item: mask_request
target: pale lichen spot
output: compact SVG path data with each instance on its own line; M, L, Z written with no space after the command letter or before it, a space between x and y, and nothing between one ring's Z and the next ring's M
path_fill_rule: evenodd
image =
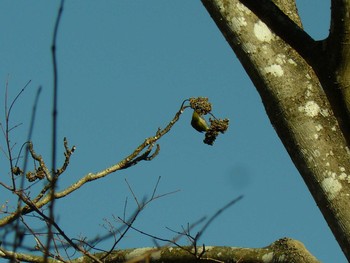
M271 262L274 256L274 253L273 252L269 252L269 253L263 255L262 257L262 261L265 262Z
M319 137L319 136L316 132L313 137L315 137L313 138L317 140Z
M319 131L323 129L322 125L320 124L319 124L315 126L317 132L318 131Z
M335 198L342 188L342 186L340 182L334 178L330 177L326 178L321 182L321 185L324 191L329 194L329 197L331 200Z
M332 126L331 129L332 131L336 131L337 130L336 126Z
M341 173L339 176L340 181L341 180L345 180L347 176L345 173Z
M306 85L307 88L306 93L306 97L308 97L312 96L313 92L313 85L308 82L307 87Z
M198 252L200 254L205 251L209 251L213 249L215 247L211 246L205 246L205 248L201 247L199 247L195 250L193 247L192 250L194 252Z
M330 150L327 154L326 152L326 157L330 156L334 156L334 155L333 151Z
M321 154L319 150L315 150L314 149L313 154L315 157L319 157Z
M346 146L345 145L345 149L348 155L350 155L350 151L348 147Z
M328 162L327 161L326 166L330 166L330 163Z
M307 79L311 79L311 76L308 74L305 75Z
M237 17L237 22L242 26L246 26L247 24L247 23L244 17L239 17L238 19Z
M133 250L129 253L126 255L126 259L128 260L133 258L138 257L144 254L153 250L155 249L150 247L146 247L144 248L138 248Z
M222 2L218 2L218 6L221 11L224 11L225 9L224 3Z
M266 25L266 24L261 21L258 21L258 22L254 24L254 33L257 39L263 42L269 42L273 39L273 35L269 28Z
M236 5L237 9L241 12L243 12L247 14L250 14L251 12L251 10L244 5L238 2Z
M349 183L350 177L350 175L349 177L346 173L342 173L339 175L339 179L342 180L347 180Z
M276 61L278 64L285 64L286 62L286 56L283 54L277 54Z
M273 65L268 66L264 69L266 73L269 73L276 77L280 77L283 76L284 72L281 66L277 64L273 64Z
M336 178L337 174L336 173L329 170L326 170L323 174L328 177L330 177L334 179Z
M347 174L346 171L345 167L340 166L339 169L341 173L339 176L339 179L341 180L348 181L346 182L350 183L350 175Z
M244 17L233 17L231 20L232 26L235 31L240 31L242 27L247 25L247 23Z
M265 45L261 45L260 44L259 49L258 51L263 54L266 55L270 53L270 52L267 46Z
M326 109L322 109L321 111L321 115L325 117L328 117L330 115L328 110Z
M242 46L243 49L246 53L251 54L256 53L257 51L257 47L253 44L249 42L248 43L244 43Z
M312 117L313 117L317 116L320 112L321 110L317 103L314 101L309 101L303 106L301 106L297 109L301 112L305 112L306 115Z
M296 66L297 66L297 64L293 59L289 58L288 61L288 63L293 65Z

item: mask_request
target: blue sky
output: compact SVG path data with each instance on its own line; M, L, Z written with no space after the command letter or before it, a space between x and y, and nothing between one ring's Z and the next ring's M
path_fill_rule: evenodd
M229 201L243 194L244 198L217 218L203 235L201 242L210 245L261 247L285 236L301 240L311 252L324 262L347 262L312 198L267 118L259 96L236 57L203 6L199 1L119 1L66 1L58 38L57 48L59 75L58 139L68 138L69 143L77 147L69 167L59 183L61 189L90 172L97 172L121 160L147 137L154 135L158 127L165 127L186 97L209 96L215 116L231 119L227 134L219 136L213 147L202 144L203 136L190 127L191 111L186 111L171 132L159 141L161 148L159 156L151 162L144 162L127 170L121 171L87 185L67 198L57 202L57 215L60 226L71 236L92 238L105 234L104 219L113 222L113 216L122 216L126 196L129 201L127 212L131 214L136 207L125 181L125 177L138 197L150 196L157 179L161 175L158 193L165 193L177 190L181 191L152 202L136 221L135 226L151 234L169 239L174 235L166 227L180 231L182 226L214 213ZM26 138L32 106L37 88L42 86L33 138L34 148L50 162L52 86L51 39L59 1L3 1L0 6L0 27L2 38L0 52L0 64L1 80L0 99L4 101L5 85L7 80L11 100L29 79L32 83L17 102L12 114L12 123L24 123L11 133L17 151ZM297 1L306 30L317 39L323 39L328 33L330 8L328 1ZM131 231L119 244L119 248L150 246L155 245L151 239ZM59 144L59 161L63 160L63 145ZM2 154L0 160L1 167L9 167ZM100 245L108 249L112 239ZM9 197L2 195L0 203L5 202ZM0 145L4 148L4 138L0 138Z

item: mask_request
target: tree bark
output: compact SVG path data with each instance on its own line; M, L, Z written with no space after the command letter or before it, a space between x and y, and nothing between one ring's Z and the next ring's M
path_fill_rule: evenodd
M276 131L305 182L347 258L350 262L350 174L350 152L347 144L349 124L346 106L349 83L349 67L348 58L350 53L349 44L349 18L343 19L336 16L349 14L349 1L332 0L332 23L331 34L327 40L318 42L313 40L302 28L294 1L286 0L271 1L237 0L201 0L223 34L247 72L261 96L267 113Z
M288 238L284 238L274 242L269 246L262 248L249 248L227 247L199 247L195 250L193 246L183 247L169 247L167 246L159 248L139 248L113 251L106 257L105 253L94 254L94 257L104 263L128 263L145 262L152 263L165 262L169 263L174 262L188 263L209 262L218 262L243 263L247 262L252 263L288 263L292 262L297 263L320 263L304 246L301 242ZM16 259L22 262L40 263L44 263L44 258L39 256L28 255L20 253L7 252L3 253L0 249L0 257ZM75 263L82 262L86 263L91 262L95 262L89 257L85 256L80 258L75 259L69 262ZM47 263L63 263L58 259L49 259Z
M291 262L300 263L320 263L317 259L307 251L303 244L299 241L286 238L283 238L264 248L248 248L226 247L205 247L205 253L200 257L196 257L196 255L190 254L187 250L195 252L193 247L185 247L181 248L175 247L151 248L134 249L121 251L116 251L115 254L104 260L109 263L115 263L124 262L128 263L145 262L153 263L164 262L170 263L175 262L187 263L210 262L220 262L243 263L247 262L252 263L270 263L274 262L283 263ZM199 247L197 252L197 256L203 252L203 248Z

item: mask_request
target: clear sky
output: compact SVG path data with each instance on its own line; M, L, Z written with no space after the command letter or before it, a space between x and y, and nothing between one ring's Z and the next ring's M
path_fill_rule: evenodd
M60 143L66 136L70 144L77 147L68 169L59 182L60 190L90 172L97 172L121 160L147 137L154 135L158 127L165 127L187 97L207 96L213 104L213 113L218 117L231 119L228 133L219 137L213 146L202 144L204 136L190 127L191 111L186 111L171 132L159 141L161 148L159 156L151 162L143 162L136 166L91 183L68 197L57 202L58 221L66 234L77 237L86 236L91 239L106 232L102 225L107 221L119 227L119 223L113 221L113 217L123 216L124 202L128 196L127 214L131 215L135 208L132 196L125 181L125 177L140 200L151 194L158 177L162 176L157 192L161 194L177 190L181 191L152 202L140 216L134 226L158 237L171 238L175 235L165 227L181 231L181 227L213 214L226 203L242 194L243 199L222 214L211 224L200 241L207 245L254 247L265 246L282 237L290 237L302 241L311 252L324 262L347 262L312 198L266 116L260 97L234 54L205 9L199 1L141 1L66 1L57 43L59 81L58 138ZM50 163L52 92L52 66L50 48L54 23L60 1L2 1L0 5L0 28L1 32L0 57L1 86L0 99L4 101L6 80L9 87L9 99L13 99L29 79L32 83L17 102L11 116L12 124L24 123L11 133L16 152L26 139L33 102L37 88L42 87L33 137L34 148ZM329 1L308 0L298 2L305 28L317 40L327 36L329 24ZM152 239L132 231L119 243L119 248L154 246ZM3 177L7 172L8 163L2 153L0 159ZM59 161L63 160L63 145L59 143ZM11 198L1 193L0 204ZM108 249L113 240L101 244L103 249ZM3 148L5 138L1 137L0 144ZM1 123L4 115L1 107Z

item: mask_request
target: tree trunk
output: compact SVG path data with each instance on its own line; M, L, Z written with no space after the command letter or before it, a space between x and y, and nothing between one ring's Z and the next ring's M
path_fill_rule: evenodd
M313 40L302 28L294 1L288 0L271 1L267 0L201 0L244 67L261 96L267 113L276 131L305 182L347 258L350 262L350 174L350 153L347 142L349 138L349 122L347 100L349 89L349 31L349 1L332 1L332 22L331 34L326 40L318 42Z

